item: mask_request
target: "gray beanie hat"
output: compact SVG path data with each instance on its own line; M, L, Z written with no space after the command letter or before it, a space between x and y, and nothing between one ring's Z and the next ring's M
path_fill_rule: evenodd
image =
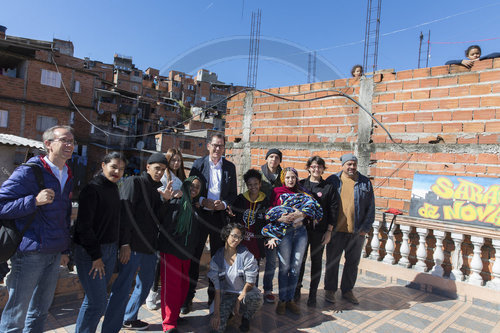
M346 154L342 155L340 159L343 166L346 162L350 161L354 161L356 162L358 161L357 157L353 154L351 153Z

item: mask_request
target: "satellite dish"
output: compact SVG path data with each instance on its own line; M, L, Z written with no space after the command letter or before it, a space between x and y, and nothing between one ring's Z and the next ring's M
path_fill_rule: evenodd
M144 148L145 144L143 141L138 141L136 145L136 147L138 150L142 150Z
M98 109L97 112L100 116L101 115L104 113L104 110L102 109Z

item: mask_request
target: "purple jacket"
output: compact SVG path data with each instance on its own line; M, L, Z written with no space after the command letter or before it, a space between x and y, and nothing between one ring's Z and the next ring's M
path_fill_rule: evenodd
M19 166L2 185L0 189L0 219L16 219L16 227L21 230L29 220L32 213L37 212L30 227L25 234L18 250L24 252L58 253L69 250L70 240L69 230L71 211L71 198L73 182L71 172L68 166L68 178L62 192L59 181L52 172L49 165L44 161L42 155L31 158L28 162L40 165L46 188L54 189L55 197L53 203L37 207L35 198L41 190L37 184L34 173L29 166Z

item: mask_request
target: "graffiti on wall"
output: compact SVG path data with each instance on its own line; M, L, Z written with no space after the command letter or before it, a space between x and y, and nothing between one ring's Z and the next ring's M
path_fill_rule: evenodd
M410 209L410 216L418 217L440 221L448 221L485 226L500 227L500 179L496 178L476 177L462 177L438 175L433 175L415 174L414 176Z

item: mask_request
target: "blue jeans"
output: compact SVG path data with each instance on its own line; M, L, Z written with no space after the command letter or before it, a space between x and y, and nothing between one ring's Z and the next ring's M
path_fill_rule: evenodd
M303 257L307 246L308 238L306 229L303 225L297 228L289 228L278 246L279 270L278 278L279 288L279 297L280 301L291 301L293 298L298 280Z
M263 280L263 284L264 292L271 292L273 289L273 282L276 266L276 262L277 250L276 248L270 249L267 247L265 247L265 259L266 257L264 276Z
M97 328L100 319L104 314L106 310L107 300L107 285L112 276L116 262L117 256L117 244L114 243L100 245L102 257L101 258L104 264L105 271L105 275L102 279L97 275L93 277L94 271L89 275L93 262L85 249L79 245L75 245L74 258L77 269L79 279L85 292L85 297L82 303L76 322L75 333L84 332L95 332Z
M4 333L11 332L43 332L43 328L46 317L54 295L59 275L60 253L54 254L45 254L33 252L24 253L17 251L11 259L11 270L7 278L6 282L9 293L9 297L2 314L0 325L0 332Z
M114 281L109 301L107 307L102 327L102 332L111 333L118 333L122 327L124 321L132 321L137 320L138 311L145 301L148 295L154 280L156 263L157 259L156 254L146 254L132 251L128 264L119 264L119 273L117 279ZM127 304L126 302L135 274L139 268L139 271L136 277L135 287Z

